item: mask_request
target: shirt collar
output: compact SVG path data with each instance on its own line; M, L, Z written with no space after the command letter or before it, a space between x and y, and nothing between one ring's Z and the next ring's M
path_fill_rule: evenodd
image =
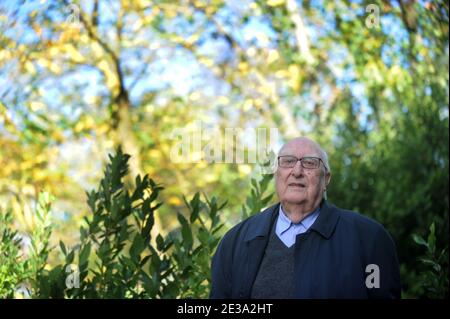
M252 217L251 222L247 223L244 240L248 242L258 237L264 238L269 236L271 228L274 222L276 222L279 217L279 209L280 203L276 203L262 212ZM340 210L323 199L320 205L320 213L310 229L317 232L326 239L330 239L334 231L339 220Z
M288 229L290 228L292 222L291 221L286 215L283 210L282 207L281 203L279 209L279 214L276 226L277 230L277 233L281 233L280 234L284 232Z
M291 227L292 223L293 224L295 225L284 212L282 206L280 204L279 213L277 224L277 232L282 233ZM305 218L300 222L296 225L302 224L305 229L309 229L315 221L317 218L320 212L320 206L318 206L312 213L308 214L306 218Z

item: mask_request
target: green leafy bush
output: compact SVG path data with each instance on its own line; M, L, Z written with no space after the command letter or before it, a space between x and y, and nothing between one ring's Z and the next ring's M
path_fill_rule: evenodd
M51 235L51 220L50 211L52 198L48 193L42 192L39 196L36 208L36 224L31 234L29 234L30 240L30 245L27 257L22 251L23 237L28 234L19 234L13 227L13 216L11 210L7 210L6 213L0 211L0 298L27 297L36 293L39 289L39 283L41 275L47 262L49 251L49 239Z
M20 240L16 231L13 231L11 227L12 221L12 214L10 210L5 213L0 213L0 290L0 298L11 298L15 296L14 293L19 284L27 278L27 274L25 262L22 260Z
M242 205L242 220L260 212L269 204L272 199L274 194L272 193L265 195L267 192L269 184L273 178L273 174L265 174L259 182L255 179L251 179L252 188L249 196L247 197L245 205Z
M178 235L175 235L173 240L174 248L171 255L171 259L174 270L174 276L178 282L178 293L177 297L188 298L207 298L210 288L210 266L211 258L221 238L219 231L224 225L220 220L219 211L224 207L226 203L219 204L214 196L210 201L205 194L206 202L201 202L198 192L190 202L185 201L190 213L187 219L179 211L177 216L181 227Z
M50 199L49 194L42 194L36 210L38 226L31 236L30 254L27 259L21 255L21 240L11 227L11 213L2 215L1 268L0 289L2 297L14 297L20 283L29 287L28 296L35 298L207 298L210 290L210 264L212 256L223 234L224 224L221 220L221 211L227 202L220 203L214 196L210 200L205 194L203 201L199 193L195 194L191 200L184 199L188 213L176 212L179 226L167 235L159 234L152 238L155 210L163 204L157 199L163 188L147 176L135 178L135 188L130 191L123 184L128 172L129 155L125 154L119 149L114 156L109 156L110 160L97 189L87 193L87 203L92 214L85 219L85 225L80 228L80 242L73 247L68 247L60 240L59 249L65 261L52 267L46 266L50 249L48 245L51 232L49 219ZM243 217L256 213L271 200L272 195L263 197L272 176L267 174L259 183L252 179L253 190L243 209Z
M187 217L178 211L179 228L165 236L158 234L155 239L151 237L155 210L163 204L156 199L163 188L147 176L135 178L135 189L130 192L124 187L124 179L127 174L129 157L119 149L115 155L111 156L98 189L87 194L89 207L92 213L90 217L85 219L86 226L80 228L80 243L69 249L60 241L60 248L65 258L65 263L44 271L41 277L37 296L41 298L152 298L207 297L209 290L209 270L211 257L221 237L219 230L223 227L219 212L226 204L218 204L216 197L203 203L198 192L189 202L185 200L189 213Z
M433 222L429 229L429 234L427 240L416 234L413 235L413 238L416 243L426 248L425 255L419 258L425 270L422 275L422 284L425 291L424 297L429 298L448 298L448 244L443 250L437 250L435 230L435 225Z

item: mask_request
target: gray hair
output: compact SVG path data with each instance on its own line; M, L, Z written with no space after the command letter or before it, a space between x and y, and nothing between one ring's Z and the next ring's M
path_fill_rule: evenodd
M331 172L331 168L329 164L328 156L326 152L326 151L321 148L320 147L321 158L323 162L325 165L326 170L329 172Z

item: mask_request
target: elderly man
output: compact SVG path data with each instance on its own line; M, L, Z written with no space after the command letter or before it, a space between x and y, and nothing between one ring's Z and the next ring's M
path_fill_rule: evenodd
M275 175L276 192L281 202L260 213L245 220L234 227L224 236L216 252L212 262L212 283L211 298L400 298L400 281L398 261L393 241L382 225L360 214L332 206L323 197L331 177L327 155L317 143L307 138L301 137L292 140L283 146L279 152L277 169Z

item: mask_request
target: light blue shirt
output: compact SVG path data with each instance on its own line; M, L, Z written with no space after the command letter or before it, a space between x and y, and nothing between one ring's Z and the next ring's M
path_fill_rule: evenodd
M298 235L304 233L310 228L317 218L320 212L320 206L300 222L295 224L290 220L284 212L280 203L279 215L277 220L276 229L276 234L284 244L288 247L290 247L295 244L297 234Z

